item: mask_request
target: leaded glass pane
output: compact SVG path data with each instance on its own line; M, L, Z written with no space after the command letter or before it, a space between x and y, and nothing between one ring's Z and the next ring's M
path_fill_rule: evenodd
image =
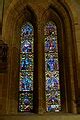
M19 111L22 112L28 112L32 111L33 107L33 101L32 103L33 99L33 93L31 92L21 92L23 93L19 93Z
M45 69L46 71L50 71L53 72L55 70L59 70L58 58L55 58L55 55L51 54L45 53Z
M32 39L30 40L25 40L21 41L21 52L24 53L33 52L33 43Z
M60 90L59 75L59 67L58 54L58 50L57 35L57 28L55 24L55 22L54 24L51 20L51 22L48 22L44 28L44 32L45 38L44 37L45 43L45 74L46 86L45 84L46 88L45 86L46 92L46 110L49 111L59 112L61 110L60 95Z
M54 90L49 92L47 90L46 95L46 103L47 111L59 112L61 108L60 107L60 91Z
M56 36L53 37L52 34L51 36L47 36L45 39L45 51L48 52L57 52L57 45Z
M27 21L27 24L24 24L21 29L21 38L22 40L26 39L30 39L31 38L32 39L33 34L34 30L33 32L33 26L29 23Z
M54 88L56 90L60 90L59 79L59 71L55 71L53 72L45 72L46 82L46 90L50 91L54 91Z
M20 73L19 77L20 75L19 84L19 111L22 112L31 112L33 108L33 66L34 68L33 59L34 55L33 46L34 40L34 36L33 32L34 34L33 26L28 22L22 26L21 31L21 41L20 56Z
M21 59L20 64L20 70L32 71L33 69L33 54L20 54L20 61Z
M20 77L19 86L19 90L22 91L33 91L33 72L20 72Z

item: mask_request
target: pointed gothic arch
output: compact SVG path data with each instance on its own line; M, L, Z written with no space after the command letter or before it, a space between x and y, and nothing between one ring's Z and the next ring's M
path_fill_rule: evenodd
M55 3L50 4L48 8L49 9L46 9L42 16L43 22L43 26L48 22L51 21L55 22L56 25L58 29L58 42L59 56L59 60L60 78L61 94L61 98L62 110L65 111L70 112L77 111L77 108L76 104L75 102L78 96L77 90L78 90L77 72L77 66L76 68L77 62L77 56L76 52L77 53L75 37L74 30L73 22L74 24L73 17L69 8L67 7L69 6L64 3L66 2L62 2L58 3L54 2ZM75 71L74 69L74 65L76 69ZM43 27L41 28L43 29ZM75 105L76 107L74 107Z
M9 35L5 38L4 38L7 42L9 47L9 53L8 62L10 63L10 67L9 67L8 71L10 71L7 76L8 82L8 88L12 90L10 90L15 92L13 94L17 95L13 99L14 103L12 104L16 104L14 105L13 106L17 105L16 106L16 113L18 110L18 98L19 100L18 96L19 80L19 74L20 64L19 66L20 62L20 52L21 40L20 36L21 38L21 30L22 26L28 22L29 23L33 26L34 32L34 48L35 48L37 48L37 18L34 11L31 6L28 6L30 5L24 3L24 4L20 3L18 7L17 5L18 4L17 2L15 6L12 4L10 5L9 10L10 10L8 14L7 12L6 21L4 26L5 28L9 27L8 28L9 31L5 32L8 33L4 36L4 35L2 36L5 37L7 35ZM35 76L37 76L37 71L33 74L33 78L35 78L34 84L33 85L34 89L33 93L35 97L33 99L33 106L33 110L36 112L38 108L37 109L38 103L37 96L38 98L37 92L36 93L36 95L34 91L37 91L38 91L37 84L37 80ZM37 60L36 54L37 56L37 51L34 49L34 60L35 61L35 57L36 58L36 59ZM10 92L8 90L8 94L7 97L8 97L12 96ZM12 86L13 83L16 89L14 90L13 89ZM38 68L36 66L35 68L35 63L34 61L34 70ZM13 75L16 68L16 72L14 78ZM4 28L3 29L3 34L6 34L5 33ZM10 103L8 100L8 104L10 108ZM10 24L7 22L12 21ZM34 102L36 102L36 107L34 104L35 104ZM14 62L15 60L15 64L14 66ZM36 60L36 64L37 64L37 61ZM15 7L10 7L13 6ZM15 13L15 17L14 15ZM14 54L14 58L13 56ZM12 80L13 78L13 82ZM10 30L10 33L9 32Z
M53 20L55 17L55 20L54 20L58 28L58 40L60 37L59 46L59 52L61 57L59 57L60 64L62 62L61 67L60 65L61 72L62 70L64 74L60 73L60 77L64 79L64 81L65 85L61 85L64 90L66 90L65 94L67 94L67 98L65 98L65 102L66 101L62 108L64 110L63 111L76 113L77 112L77 108L75 102L75 101L77 98L77 67L76 69L77 63L76 44L75 40L74 23L70 10L64 1L61 1L63 2L53 0L52 2L46 0L47 3L46 3L44 7L40 5L39 7L41 7L40 10L42 11L39 11L38 6L37 8L35 3L35 5L31 4L27 1L25 3L25 0L14 0L10 5L4 17L3 26L3 39L8 43L9 49L9 56L8 61L10 64L8 70L7 79L8 83L7 88L7 98L9 98L9 100L7 102L7 106L6 108L8 112L11 112L12 111L17 113L17 105L18 107L17 98L17 94L18 82L17 85L15 80L16 78L18 79L19 77L17 73L15 73L15 68L18 73L19 69L19 62L18 64L19 56L19 52L20 44L19 39L20 41L19 32L20 34L20 29L19 29L26 20L27 17L28 19L28 21L33 25L35 33L34 32L35 41L35 45L34 47L36 48L34 52L37 53L34 55L35 59L34 60L36 67L34 67L34 71L36 71L34 75L34 78L35 76L37 82L33 84L35 85L34 87L36 91L36 93L34 92L35 96L37 93L37 95L34 101L36 102L36 108L34 108L36 112L41 113L43 113L45 110L45 97L44 99L45 93L42 91L46 91L44 89L44 82L42 81L45 81L43 70L44 71L43 65L44 66L43 60L44 60L44 52L43 44L44 36L42 31L45 23L50 20ZM12 56L16 55L16 57L15 58ZM40 53L38 52L43 51ZM42 64L42 66L39 65ZM13 87L14 85L15 87L15 88ZM13 93L10 92L13 91ZM39 62L40 59L40 64ZM75 66L75 71L74 69ZM40 46L39 44L40 42ZM67 49L66 47L67 45ZM63 63L63 67L62 65ZM15 100L14 98L15 96Z

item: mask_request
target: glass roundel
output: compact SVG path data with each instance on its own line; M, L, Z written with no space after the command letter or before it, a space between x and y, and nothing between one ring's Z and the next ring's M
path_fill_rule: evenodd
M51 21L47 23L44 28L45 44L45 82L46 98L46 111L51 112L49 111L58 112L61 110L61 105L60 94L60 90L59 75L59 69L58 54L58 50L57 35L57 28L54 22Z
M22 112L31 112L33 109L33 66L34 68L33 61L34 53L33 49L34 35L34 30L32 24L31 24L28 22L22 26L21 31L21 40L20 55L20 68L19 79L20 77L19 82L19 111Z

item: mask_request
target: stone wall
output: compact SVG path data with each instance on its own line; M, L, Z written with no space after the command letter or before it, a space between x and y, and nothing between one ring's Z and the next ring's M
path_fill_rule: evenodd
M17 54L19 51L19 41L16 41L16 39L19 39L19 35L17 38L16 33L17 32L19 31L16 31L13 22L14 20L16 24L16 18L17 14L21 13L17 10L21 10L23 8L17 8L19 7L21 3L19 2L18 1L19 5L16 6L15 3L16 3L15 0L5 0L4 5L4 19L3 34L2 32L1 39L2 37L4 41L8 43L9 49L8 69L7 73L0 73L0 82L1 80L0 87L0 108L1 106L0 113L3 114L17 114L17 109L16 109L18 104L17 103L17 97L16 97L18 89L18 82L15 81L19 78L17 77L19 77L17 73L19 69L19 65L18 61L19 55ZM77 51L78 57L78 59L76 54L76 58L78 63L78 69L77 67L78 75L78 87L80 90L80 79L79 81L80 75L80 4L76 1L78 0L65 0L71 10L73 16L74 22L73 27L75 27L76 39L75 47L77 44ZM27 4L27 1L28 1L29 4L33 6L34 10L35 10L38 17L38 23L42 24L40 23L41 15L46 6L52 1L50 0L48 0L48 3L46 3L46 0L41 0L41 4L39 0L26 0L25 0ZM2 7L2 5L3 7L1 0L0 9L0 20L2 24ZM40 53L41 52L39 52L38 56L40 60L43 59ZM39 76L39 80L40 80L42 75L43 75L43 72L39 71L37 72L39 72L41 76ZM7 25L6 23L6 27L4 27L6 22L5 23L6 19L10 20L9 21ZM41 39L41 34L39 33L40 29L38 31L39 35L38 37L40 41ZM23 18L22 17L19 21L20 25ZM39 108L39 112L41 110L43 112L45 111L41 108ZM40 65L42 63L39 63L39 65L41 70L43 69ZM22 4L25 5L24 2L24 0L22 0ZM43 10L39 8L42 6ZM38 24L38 28L40 28L40 25ZM41 92L40 90L39 95L42 94ZM15 34L15 35L12 39L13 34ZM8 13L9 13L9 15L7 19L7 17ZM42 44L39 45L41 49L41 47ZM58 0L53 0L54 2ZM10 19L11 15L13 17ZM45 95L43 93L42 97ZM15 59L14 56L14 55L16 55ZM40 98L41 101L43 99L41 98ZM43 103L40 105L43 106ZM31 3L29 3L29 1L31 1ZM9 27L9 23L10 21L10 25ZM39 51L42 49L37 50ZM16 13L15 14L15 15L12 14ZM11 30L14 29L14 31ZM17 71L16 73L14 72ZM11 9L11 13L10 11ZM41 82L40 84L42 84ZM14 63L13 61L14 60Z

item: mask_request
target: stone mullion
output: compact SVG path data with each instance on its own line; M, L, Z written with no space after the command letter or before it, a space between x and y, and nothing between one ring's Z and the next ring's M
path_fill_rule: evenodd
M39 20L38 29L38 101L39 99L38 104L39 102L38 106L39 104L38 108L38 112L39 114L43 114L45 110L44 107L43 103L44 105L44 97L43 99L44 95L43 97L44 91L44 70L43 72L44 68L44 60L43 62L44 55L43 42L43 36L41 30L41 23Z

